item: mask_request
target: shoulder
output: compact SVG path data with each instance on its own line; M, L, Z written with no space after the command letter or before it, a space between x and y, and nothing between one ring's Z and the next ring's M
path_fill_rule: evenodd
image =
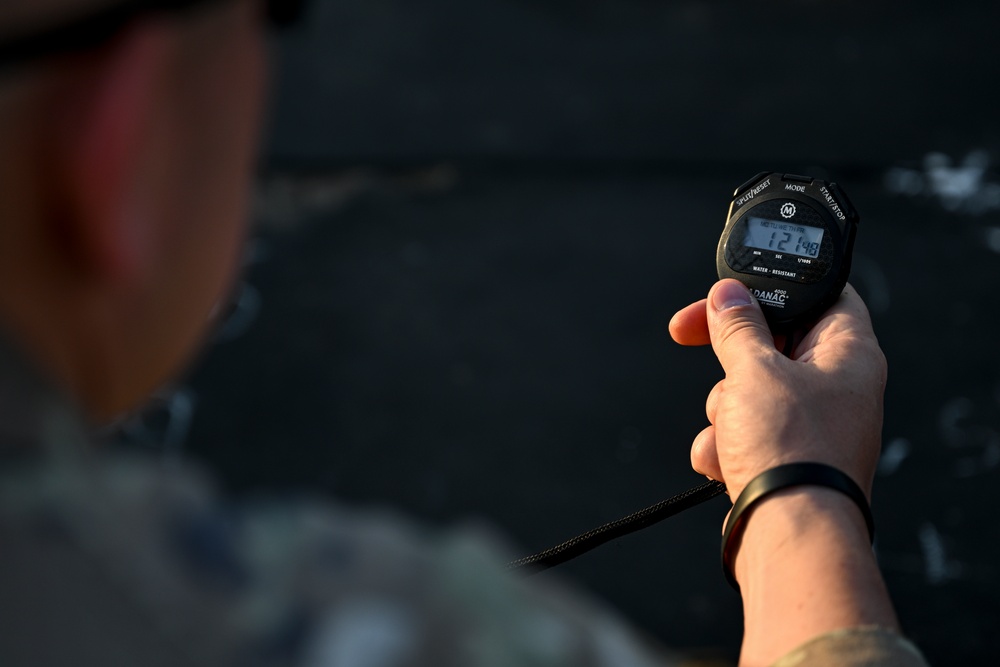
M549 577L514 578L503 569L509 553L495 533L481 525L465 525L445 530L429 529L388 510L346 508L326 498L297 496L233 502L214 493L209 477L193 469L163 467L149 461L113 457L62 468L38 468L0 479L0 531L30 552L55 550L59 559L33 562L28 556L19 561L25 596L48 580L51 563L60 562L68 584L79 578L66 563L75 563L96 574L86 586L71 585L63 595L54 590L46 605L67 604L73 616L105 617L107 629L135 617L150 620L139 644L187 645L208 664L256 664L351 665L364 658L381 665L427 664L472 666L506 664L587 665L671 665L670 658L633 632L610 608Z

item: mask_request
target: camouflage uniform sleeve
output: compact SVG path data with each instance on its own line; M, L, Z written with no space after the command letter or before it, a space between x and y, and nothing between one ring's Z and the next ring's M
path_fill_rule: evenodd
M846 629L824 634L805 643L774 663L771 667L797 667L801 666L818 667L927 667L927 663L919 650L910 642L896 633L877 627L872 626Z

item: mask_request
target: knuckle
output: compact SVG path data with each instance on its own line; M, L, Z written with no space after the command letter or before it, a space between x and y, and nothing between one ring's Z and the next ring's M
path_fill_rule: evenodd
M751 313L739 314L735 313L718 324L717 337L719 346L727 349L740 348L757 341L759 325Z
M882 386L885 386L888 378L888 361L883 351L876 344L876 367L878 371L878 376Z
M872 338L866 340L862 352L867 363L865 364L872 373L876 382L880 385L884 387L886 383L888 374L888 361L883 351L873 336Z

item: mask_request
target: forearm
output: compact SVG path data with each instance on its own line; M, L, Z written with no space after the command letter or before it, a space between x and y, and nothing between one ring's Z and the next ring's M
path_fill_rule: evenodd
M863 518L851 500L834 490L808 486L777 492L753 508L740 539L736 544L735 573L740 586L744 605L745 631L740 664L747 666L767 665L802 643L820 634L836 629L870 625L896 630L898 623L872 552Z

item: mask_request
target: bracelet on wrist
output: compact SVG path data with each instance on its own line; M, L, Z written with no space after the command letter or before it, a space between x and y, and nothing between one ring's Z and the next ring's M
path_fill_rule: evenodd
M733 572L730 544L737 537L745 522L741 520L749 509L768 495L787 488L807 485L827 487L843 493L853 500L863 514L871 540L874 541L874 522L867 499L859 486L848 475L836 468L825 464L810 462L802 462L782 465L763 472L748 483L734 504L725 526L721 547L721 557L723 573L730 585L739 592L739 587Z

